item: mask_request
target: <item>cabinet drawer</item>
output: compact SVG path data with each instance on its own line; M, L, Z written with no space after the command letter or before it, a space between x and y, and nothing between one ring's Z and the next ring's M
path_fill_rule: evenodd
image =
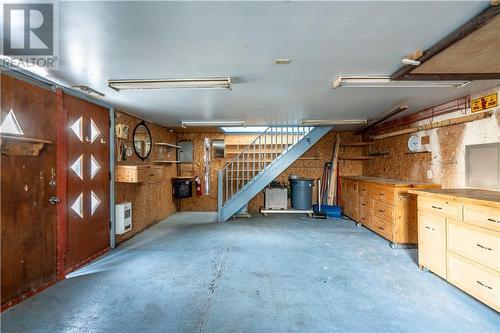
M394 204L394 197L395 199L394 189L380 186L374 186L371 191L372 195L373 198L377 201L379 201L390 204Z
M494 271L474 262L448 251L447 260L447 280L461 289L498 311L500 311L500 273Z
M394 224L395 222L395 207L391 205L379 202L374 202L374 215L379 218L385 220L386 222Z
M394 237L393 238L394 232L394 225L390 223L386 222L380 218L374 217L373 220L373 228L372 228L375 232L379 234L385 238L392 241Z
M137 166L129 165L120 165L116 166L115 173L115 178L116 182L138 183L142 182L153 181L161 180L162 176L162 170L163 170L161 166L145 165L135 165Z
M490 268L500 271L500 233L471 225L461 222L448 219L448 236L447 240L448 244L448 250L452 251L477 262Z
M446 218L433 215L419 214L418 219L418 255L419 265L425 267L434 273L446 279Z
M374 202L373 200L363 196L359 196L359 210L362 211L369 212L367 213L373 214Z
M500 209L491 207L469 204L464 204L463 211L464 217L464 221L473 224L489 229L497 231L500 231Z
M359 190L359 195L362 196L366 197L370 197L370 190L373 186L369 184L365 183L359 183L358 192Z
M373 215L372 215L365 211L360 211L359 213L358 220L361 224L370 228L372 228L373 224Z
M448 201L436 199L427 198L419 196L418 199L418 210L425 210L430 211L437 215L452 218L458 220L462 220L462 204L457 202Z
M146 168L139 170L138 171L138 182L143 182L159 180L161 178L161 174L162 170L161 168L152 167L150 168Z

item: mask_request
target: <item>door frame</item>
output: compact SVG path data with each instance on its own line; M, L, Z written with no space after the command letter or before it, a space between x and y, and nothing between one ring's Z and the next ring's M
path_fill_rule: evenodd
M1 74L9 76L48 90L54 93L56 100L56 189L56 194L61 200L57 206L56 211L56 266L56 278L19 296L5 304L1 304L0 313L26 299L39 293L57 282L66 278L65 265L65 255L67 247L67 200L66 196L67 178L67 113L64 108L63 99L63 95L66 94L100 106L108 110L109 114L109 162L110 160L109 205L110 233L109 248L114 249L116 244L115 235L115 187L114 180L115 158L115 144L114 137L115 109L109 104L92 98L78 91L59 85L54 82L23 69L17 68L6 67L0 64ZM101 253L88 259L90 261L103 253Z
M67 144L68 140L67 135L67 113L64 108L63 97L63 90L57 87L55 92L56 98L56 149L56 173L57 189L56 187L57 197L61 200L57 205L56 225L57 231L57 273L60 281L61 280L65 279L65 256L67 249L67 199L66 195L67 185Z

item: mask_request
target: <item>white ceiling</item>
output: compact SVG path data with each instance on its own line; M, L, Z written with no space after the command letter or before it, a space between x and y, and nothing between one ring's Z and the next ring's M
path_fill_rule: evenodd
M496 85L499 81L478 81L461 88L336 89L332 90L332 81L339 75L364 74L390 74L401 66L401 57L418 49L426 49L486 8L490 2L442 2L141 2L60 2L60 69L50 73L50 78L68 85L83 84L106 94L105 100L125 111L163 125L179 124L183 120L246 120L248 124L296 123L302 119L350 119L369 118L400 103L408 104L413 111ZM232 90L145 90L116 92L106 86L109 78L168 78L230 75L235 82ZM278 66L273 64L274 58L291 58L291 64Z

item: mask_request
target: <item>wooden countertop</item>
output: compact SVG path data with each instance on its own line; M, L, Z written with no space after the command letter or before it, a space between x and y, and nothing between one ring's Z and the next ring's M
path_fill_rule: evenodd
M477 204L500 208L500 191L484 190L478 189L462 188L457 189L413 189L409 190L409 193L439 199L460 201L460 202Z
M357 176L342 176L339 178L346 179L357 181L368 182L380 185L398 187L424 188L441 188L441 184L434 184L415 181L412 181L393 179L377 177Z

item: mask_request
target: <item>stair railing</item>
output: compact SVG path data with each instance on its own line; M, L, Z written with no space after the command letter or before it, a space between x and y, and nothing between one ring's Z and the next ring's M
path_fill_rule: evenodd
M313 128L305 126L284 126L282 127L269 127L255 139L230 161L225 164L224 168L219 170L218 185L218 202L218 206L221 207L232 198L256 176L266 168L277 160L294 145L307 135Z

